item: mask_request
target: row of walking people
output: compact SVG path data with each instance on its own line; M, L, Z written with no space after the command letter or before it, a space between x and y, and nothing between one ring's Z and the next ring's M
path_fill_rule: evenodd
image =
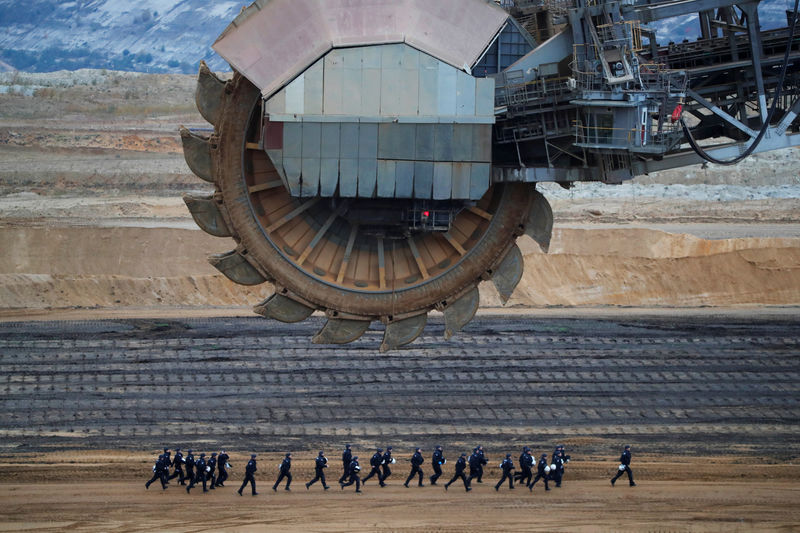
M158 480L165 491L171 480L176 479L189 492L197 485L202 485L204 493L224 486L230 469L229 456L225 451L214 453L207 459L203 452L196 459L191 448L185 456L178 448L173 458L169 448L164 448L164 453L159 456L153 468L153 477L145 484L146 488ZM560 487L564 476L565 466L571 458L565 452L564 445L557 445L549 462L546 452L540 455L537 462L531 449L525 445L518 460L519 469L517 469L511 454L507 453L499 466L502 476L495 486L498 491L507 480L511 490L516 482L531 490L542 479L546 491L550 490L549 482L554 482L556 487ZM360 493L364 484L375 477L380 487L385 487L396 462L391 445L384 450L379 447L369 460L369 473L361 479L362 469L358 456L354 455L351 445L347 444L342 453L342 474L337 483L342 489L355 485L355 490ZM467 492L471 491L473 482L483 483L484 467L489 463L481 445L473 449L471 455L462 452L456 461L452 478L442 486L446 489L460 480ZM407 489L416 478L418 487L424 486L425 474L423 470L424 459L422 448L417 448L409 460L411 469L404 483ZM319 481L324 490L329 489L325 473L330 464L323 450L315 459L315 476L305 484L306 490ZM289 491L292 481L292 453L287 453L278 467L278 476L272 488L275 492L285 479L285 490ZM436 446L431 457L432 474L428 477L430 485L436 486L443 473L443 466L447 463L442 446ZM253 454L246 466L242 485L238 491L239 496L249 483L252 494L256 496L257 455Z

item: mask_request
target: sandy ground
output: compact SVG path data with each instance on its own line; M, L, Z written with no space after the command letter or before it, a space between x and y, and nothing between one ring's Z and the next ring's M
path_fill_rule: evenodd
M310 460L295 461L293 491L270 491L277 454L259 456L258 496L236 496L242 474L236 471L246 458L233 455L234 472L224 488L205 494L196 489L189 496L174 480L166 491L155 485L146 492L143 485L147 478L147 457L116 452L90 452L77 455L59 453L23 458L31 462L13 462L5 456L0 462L4 480L0 485L0 531L292 531L303 532L396 531L716 531L800 531L800 487L797 482L800 467L742 464L741 459L721 458L696 459L643 457L633 463L639 486L629 487L624 477L612 488L608 482L615 465L613 461L577 460L570 463L562 487L545 492L540 482L532 493L522 488L493 490L493 485L499 478L496 467L487 472L483 483L467 494L458 484L446 492L440 487L401 487L407 468L397 468L386 489L369 482L362 494L354 494L352 487L341 492L337 485L325 493L318 484L307 492L302 484L312 478ZM338 461L334 460L327 476L334 485L339 473Z

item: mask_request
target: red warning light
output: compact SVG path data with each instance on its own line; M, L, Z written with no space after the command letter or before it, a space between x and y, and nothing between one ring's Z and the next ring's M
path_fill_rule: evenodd
M428 211L423 211L422 213L423 217L428 218L430 216L430 212Z

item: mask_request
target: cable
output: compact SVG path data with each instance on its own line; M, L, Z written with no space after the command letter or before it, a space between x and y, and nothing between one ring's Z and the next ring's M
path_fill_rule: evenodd
M715 158L704 150L698 145L684 119L682 117L680 120L683 131L692 149L702 158L711 163L727 166L736 164L742 161L751 155L763 139L768 130L782 92L789 61L789 56L792 48L795 30L798 17L798 9L800 0L795 0L792 21L789 31L787 46L784 57L782 68L774 97L767 116L757 136L744 152L739 156L731 160L726 161Z

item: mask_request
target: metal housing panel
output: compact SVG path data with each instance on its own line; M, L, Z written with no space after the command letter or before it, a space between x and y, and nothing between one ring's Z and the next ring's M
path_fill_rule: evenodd
M377 177L377 197L382 198L390 198L394 197L395 191L396 167L396 162L389 160L378 160Z
M332 52L340 55L343 68L343 100L342 113L350 115L361 115L362 87L362 48L349 48L347 49L336 50Z
M345 158L354 159L358 158L359 126L357 123L341 123L340 150L340 157Z
M322 114L323 110L323 61L319 61L310 67L304 74L304 114Z
M438 109L436 114L440 116L448 116L452 117L456 115L457 103L457 70L450 66L440 62L438 76Z
M436 124L434 127L434 161L454 161L453 141L454 125L452 124Z
M286 114L304 114L305 90L305 74L301 74L291 83L287 86L285 91L286 99Z
M313 197L318 195L320 178L320 164L321 162L319 158L302 158L302 179L301 196L306 197Z
M319 158L321 149L321 123L306 122L308 123L302 123L302 140L303 144L302 149L302 158Z
M324 158L321 160L320 177L320 195L324 197L331 197L335 195L339 181L339 158Z
M436 116L438 111L438 80L439 76L438 67L438 61L427 54L420 54L419 85L419 107L418 111L420 116Z
M398 198L412 198L414 189L414 162L410 161L398 161L396 164L396 172L395 195Z
M323 112L326 114L343 114L343 89L344 71L341 59L338 54L330 53L324 58L324 71L323 78L324 82L323 95Z
M267 101L267 114L286 114L286 100L285 91L280 91L277 93Z
M376 159L378 155L378 124L372 123L363 123L359 125L359 148L358 157L363 159L367 158Z
M471 163L453 163L452 186L452 198L457 199L469 199L471 183Z
M283 139L284 158L300 158L302 155L302 123L285 123L283 129L284 138Z
M358 160L359 167L358 170L358 197L365 198L371 198L375 195L377 171L377 160L373 158L363 158Z
M473 154L472 160L480 162L492 162L492 126L488 125L471 125L473 140L472 154Z
M453 141L453 159L456 161L472 161L473 149L473 126L468 124L454 124Z
M452 190L452 176L453 172L452 163L437 163L434 163L433 190L433 200L446 200L451 198Z
M433 174L433 162L414 162L414 198L419 199L430 199L432 196Z
M340 151L340 136L341 124L336 122L332 123L321 123L321 139L320 156L323 158L338 158Z
M385 123L379 125L378 142L378 157L382 159L394 159L413 160L415 153L416 126L413 124L405 124Z
M493 78L476 78L476 98L475 115L482 116L494 117L495 82Z
M354 198L357 194L358 159L341 159L340 162L339 187L339 192L340 196Z
M475 163L471 165L470 193L469 198L472 200L478 200L483 197L483 196L488 189L490 184L490 179L491 165L488 163Z
M290 192L292 196L301 196L301 190L302 159L297 157L284 157L283 161L283 165Z
M434 124L416 124L416 130L415 155L414 159L418 161L433 161L434 157Z
M457 104L456 115L461 116L474 116L476 108L476 79L460 70L457 74Z

